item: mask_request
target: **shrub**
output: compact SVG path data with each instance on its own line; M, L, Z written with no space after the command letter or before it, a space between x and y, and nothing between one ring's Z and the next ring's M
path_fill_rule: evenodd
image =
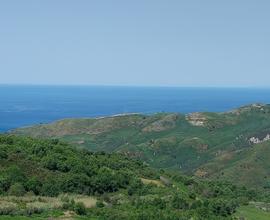
M153 204L150 204L156 208L161 209L165 209L166 207L166 203L163 199L159 198L154 198L154 199L151 203Z
M100 208L104 207L104 203L102 201L98 200L96 203L96 207L99 208Z
M177 194L175 195L174 196L172 200L172 207L176 209L185 209L189 206L187 202L181 195Z
M225 217L230 215L234 213L238 205L237 204L235 201L229 201L221 199L216 199L218 200L214 200L210 203L213 213L215 213L217 215L223 216Z
M58 196L60 194L61 190L59 184L51 177L46 179L48 180L42 185L41 191L42 193L40 194L47 196L52 196L50 197Z
M10 184L19 183L24 183L26 180L26 178L23 172L20 167L19 167L15 165L11 166L6 170L6 172L7 178Z
M16 196L23 196L26 192L23 185L20 183L17 183L13 184L10 188L8 192L9 195Z
M36 177L33 177L31 178L27 181L25 185L27 190L28 191L32 191L34 194L39 195L40 193L41 188L42 184L41 183Z
M77 202L79 203L75 203L74 208L75 213L79 215L86 215L87 213L85 205L81 202Z
M0 148L0 159L7 159L8 158L8 154Z
M75 202L74 199L71 199L71 200L67 197L62 197L61 200L63 202L62 207L62 209L67 210L73 210L75 206Z
M141 190L141 189L143 186L143 185L140 179L136 179L130 183L130 186L129 184L127 191L128 189L128 195L130 195L130 196L136 193Z

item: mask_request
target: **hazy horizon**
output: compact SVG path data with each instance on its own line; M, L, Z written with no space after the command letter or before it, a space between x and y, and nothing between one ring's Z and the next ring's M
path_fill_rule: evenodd
M196 89L197 88L201 89L205 88L214 89L231 89L229 88L236 89L270 89L270 85L263 86L245 85L232 85L234 86L228 85L217 86L215 85L205 85L199 86L201 85L196 86L192 85L137 85L129 84L131 85L111 84L53 84L31 83L33 84L27 83L0 83L0 86L34 86L32 87L39 86L58 87L137 87L148 88L146 87L152 88L150 87L156 88L154 87L161 88L180 88L178 89L185 88L192 88Z

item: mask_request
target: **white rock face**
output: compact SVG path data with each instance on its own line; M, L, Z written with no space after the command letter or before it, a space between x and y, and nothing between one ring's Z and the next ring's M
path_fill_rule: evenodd
M267 134L266 137L261 140L259 138L255 137L251 137L249 140L251 143L256 144L262 143L266 141L270 140L270 134Z
M205 126L205 124L207 120L205 116L202 115L204 114L198 113L193 113L186 115L186 120L191 124L194 126Z

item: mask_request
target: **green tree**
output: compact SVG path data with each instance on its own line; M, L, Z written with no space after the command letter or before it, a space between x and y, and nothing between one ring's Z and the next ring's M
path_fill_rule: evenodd
M27 182L26 181L25 187L27 191L31 191L37 195L39 195L41 191L42 183L35 177L30 178Z
M7 181L8 180L11 185L15 183L19 183L17 182L24 183L26 180L26 178L23 172L18 166L14 165L10 167L6 170Z

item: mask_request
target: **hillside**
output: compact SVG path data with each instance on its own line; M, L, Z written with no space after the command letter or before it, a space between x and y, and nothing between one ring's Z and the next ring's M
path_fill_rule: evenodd
M172 172L157 171L150 168L139 161L130 159L120 154L93 153L89 151L72 148L68 145L55 140L44 140L4 135L0 135L0 219L27 219L31 217L35 219L127 219L171 219L192 219L197 220L210 219L231 219L233 215L239 216L249 202L258 200L268 202L269 198L257 192L234 186L229 183L223 182L201 181ZM260 213L259 209L255 209Z
M130 157L138 158L144 161L153 167L160 168L168 168L194 174L201 177L212 177L224 179L230 179L237 183L255 187L269 187L270 179L270 161L266 158L270 157L269 145L270 133L270 105L254 104L236 109L229 112L219 113L194 113L185 115L176 113L162 113L151 115L143 115L137 114L91 119L66 119L49 124L39 125L17 129L11 132L12 134L29 136L43 138L55 138L65 141L81 148L86 148L94 151L117 152L121 152ZM256 174L256 178L252 177Z

